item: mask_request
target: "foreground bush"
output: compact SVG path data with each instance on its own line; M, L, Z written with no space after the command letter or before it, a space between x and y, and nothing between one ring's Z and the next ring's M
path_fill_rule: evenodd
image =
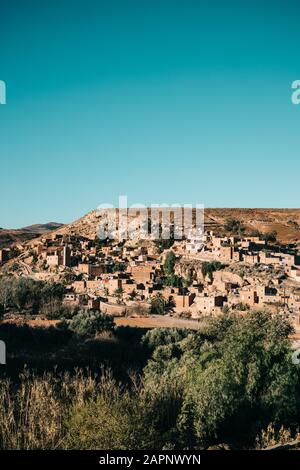
M75 449L129 449L141 448L143 445L143 435L146 430L142 428L141 415L141 409L139 406L139 392L135 391L130 392L119 384L115 383L108 375L102 379L100 392L96 397L83 404L78 403L71 408L69 416L65 424L67 431L65 443L65 447Z
M78 335L87 336L94 336L98 334L102 333L106 331L113 331L115 324L112 316L107 315L97 311L80 310L73 318L68 324L68 328Z
M300 379L299 366L290 361L292 353L288 336L292 330L290 326L284 319L261 312L250 313L243 317L230 315L208 321L201 331L157 329L147 333L141 342L151 356L141 376L129 374L122 384L115 381L110 373L103 372L97 377L78 371L75 375L51 373L38 377L25 372L14 384L7 379L0 379L0 449L40 449L44 448L103 449L201 449L223 442L231 448L246 448L263 447L270 442L285 441L296 434L300 423ZM84 318L91 319L92 313Z
M147 443L151 448L151 441L147 440L151 435L150 429L144 427L143 418L144 413L143 409L144 405L140 400L140 390L138 385L130 388L126 388L115 381L109 371L102 370L100 376L94 376L80 370L74 375L49 373L38 377L26 371L19 376L19 385L14 385L7 379L0 380L0 419L2 424L0 430L0 450L7 449L122 449L147 448Z
M171 435L175 445L183 448L190 447L202 448L220 442L225 442L235 446L255 446L255 436L271 422L277 427L282 425L295 427L299 424L300 386L299 367L292 363L288 335L292 328L281 318L272 319L270 315L259 312L249 314L245 317L234 317L214 321L205 331L190 334L185 338L176 342L171 334L167 345L168 336L164 336L161 346L157 346L145 370L144 386L152 412L151 418L157 433L164 440Z
M43 313L43 308L45 308L45 312L52 309L57 308L57 303L61 303L64 291L64 287L60 284L52 283L48 283L43 281L39 281L26 277L20 277L16 278L9 276L2 276L0 279L0 302L4 307L5 309L22 312L28 310L32 313L35 314L39 312Z

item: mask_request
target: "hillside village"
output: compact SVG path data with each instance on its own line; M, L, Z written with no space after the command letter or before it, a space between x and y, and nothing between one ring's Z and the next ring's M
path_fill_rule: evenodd
M187 237L182 240L152 240L148 237L143 240L100 240L94 235L87 236L73 231L62 229L47 233L38 238L0 250L1 271L17 277L24 276L39 280L64 283L65 289L63 302L67 305L100 311L115 317L143 317L153 314L162 314L197 320L204 316L215 316L234 311L244 314L250 309L265 310L290 318L297 330L300 326L300 258L297 245L280 243L276 239L276 234L247 233L240 222L232 219L228 221L229 227L222 232L206 229L201 240ZM89 224L88 215L83 222Z

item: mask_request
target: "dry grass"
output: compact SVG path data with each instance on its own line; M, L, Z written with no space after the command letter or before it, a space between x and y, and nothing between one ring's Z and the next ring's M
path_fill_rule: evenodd
M54 449L63 445L65 433L64 422L71 406L79 405L95 395L98 388L106 387L110 380L107 374L102 377L99 382L89 374L85 375L79 370L73 377L66 373L62 374L45 374L41 377L37 377L26 371L20 376L20 381L18 385L14 385L9 379L0 379L0 449Z

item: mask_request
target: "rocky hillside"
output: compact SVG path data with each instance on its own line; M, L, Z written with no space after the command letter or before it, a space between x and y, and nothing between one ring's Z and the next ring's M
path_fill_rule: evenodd
M278 240L284 243L300 241L300 209L247 209L235 208L217 209L206 209L205 212L207 226L212 225L212 227L217 225L222 227L227 219L232 218L239 219L248 231L258 230L263 233L274 231L276 231Z
M285 243L300 241L300 209L259 209L219 208L209 208L205 210L205 225L206 229L217 230L223 230L224 223L230 218L239 219L243 224L248 232L258 230L263 233L276 231L278 240ZM80 234L92 239L95 237L100 218L95 210L70 224L64 226L54 233Z

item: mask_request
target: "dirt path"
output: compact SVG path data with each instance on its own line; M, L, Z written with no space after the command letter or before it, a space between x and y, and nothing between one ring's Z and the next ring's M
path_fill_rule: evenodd
M196 321L185 319L176 318L167 316L152 316L148 317L128 317L130 318L123 317L115 318L116 325L121 326L128 326L144 328L176 328L186 328L196 330L200 328L200 322Z

